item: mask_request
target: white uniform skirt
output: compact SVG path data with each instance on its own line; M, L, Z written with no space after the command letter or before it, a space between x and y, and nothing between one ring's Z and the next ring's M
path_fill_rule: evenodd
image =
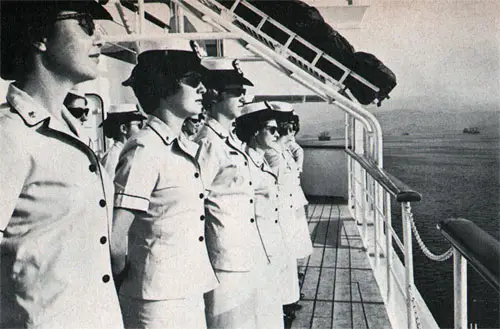
M122 295L119 296L125 328L130 329L162 329L166 328L183 329L187 328L200 329L207 329L204 311L204 302L201 293L200 296L192 298L164 300L144 300Z
M215 289L209 292L205 293L205 311L208 328L227 329L231 328L252 329L257 328L256 324L257 300L257 288L260 280L259 275L262 275L262 269L246 272L233 272L217 270L215 272L220 283Z
M282 303L283 305L290 304L297 302L300 298L300 292L298 276L297 261L295 257L290 255L286 260L287 264L286 268L281 274L280 284Z
M295 247L291 247L291 251L296 258L303 258L308 256L312 254L313 250L313 246L309 230L307 218L305 212L305 206L296 209L295 216L295 227L294 234L291 239L294 243Z
M263 275L261 278L261 285L258 289L257 298L257 328L283 329L284 327L282 303L282 287L284 273L287 267L281 258L279 263L273 262L267 265Z

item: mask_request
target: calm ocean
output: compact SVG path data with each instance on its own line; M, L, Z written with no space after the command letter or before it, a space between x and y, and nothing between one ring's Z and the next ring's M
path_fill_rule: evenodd
M469 219L496 238L500 239L500 139L498 135L471 135L459 133L438 135L413 134L405 136L390 136L384 138L384 168L389 172L423 195L422 202L412 204L415 221L423 239L430 249L437 253L445 251L449 245L436 228L436 224L443 219L453 217L463 217ZM416 284L441 328L453 328L453 282L452 259L439 263L427 259L414 242L414 268ZM479 328L500 328L499 296L469 265L468 272L468 313L469 323L477 323ZM398 213L400 208L396 208L394 213ZM400 219L392 221L400 223Z

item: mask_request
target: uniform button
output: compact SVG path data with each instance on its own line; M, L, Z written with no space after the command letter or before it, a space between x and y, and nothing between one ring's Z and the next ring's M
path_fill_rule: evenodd
M275 223L278 223L278 220L275 220Z
M90 172L96 172L97 168L98 167L94 164L90 164L89 167Z
M290 194L290 197L292 197L292 194Z
M253 202L253 200L251 198L250 201L251 205Z
M204 198L204 194L202 193L200 193L199 196L200 199L203 199Z
M252 219L251 217L250 222L253 223L254 221L253 217Z
M290 208L293 208L293 205L290 205Z
M199 239L200 243L201 242L204 240L203 236L200 236Z
M110 281L110 276L106 274L106 275L103 276L102 279L103 282L106 283Z
M200 176L198 172L197 171L194 175L195 178L198 178Z
M205 216L203 215L201 215L200 218L201 221L205 220Z
M250 187L252 184L251 180L249 183Z
M104 236L103 235L100 239L100 243L103 244L105 244L107 242L107 238Z
M275 211L278 211L278 208L275 208Z
M246 162L244 162L244 165L247 166L249 164Z
M106 205L106 201L103 199L102 198L99 202L99 204L101 207L105 207Z

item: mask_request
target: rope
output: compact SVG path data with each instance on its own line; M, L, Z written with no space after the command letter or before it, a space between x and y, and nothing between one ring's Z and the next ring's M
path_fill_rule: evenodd
M407 209L408 215L412 228L413 231L418 244L423 253L430 259L434 261L441 262L446 260L450 258L453 254L453 248L450 248L445 252L439 255L437 255L430 251L426 245L424 243L421 238L414 221L413 215L411 211L412 210Z

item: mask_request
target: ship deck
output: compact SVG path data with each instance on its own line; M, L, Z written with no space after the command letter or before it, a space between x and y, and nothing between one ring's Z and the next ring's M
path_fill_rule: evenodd
M332 198L322 197L311 201L308 207L308 214L309 228L314 245L313 254L299 263L299 270L305 274L301 287L302 298L300 304L304 307L296 312L296 318L291 325L292 329L306 328L319 329L333 328L338 329L365 329L373 328L380 329L392 329L384 303L372 270L355 221L351 216L347 205Z

